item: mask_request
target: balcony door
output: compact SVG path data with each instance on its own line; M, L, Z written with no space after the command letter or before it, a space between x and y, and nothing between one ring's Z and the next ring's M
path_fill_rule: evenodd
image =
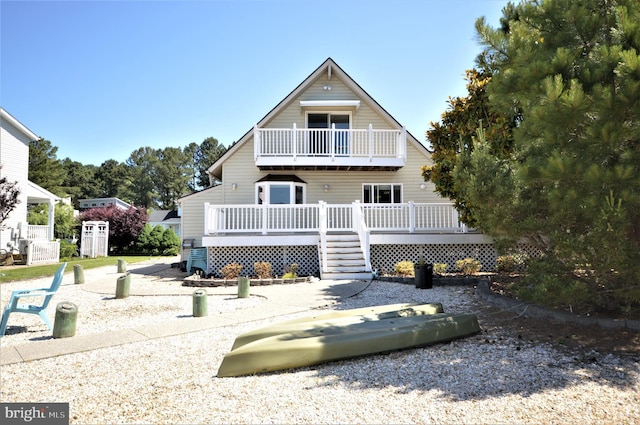
M343 130L350 130L350 114L316 113L309 113L307 116L307 127L309 130L309 153L317 156L330 155L334 153L337 155L348 155L349 151L349 136L348 131ZM335 127L335 132L328 131Z

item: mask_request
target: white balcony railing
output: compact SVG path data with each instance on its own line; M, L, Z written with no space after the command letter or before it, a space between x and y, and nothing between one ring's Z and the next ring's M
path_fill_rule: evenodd
M46 240L50 240L49 229L49 225L26 225L26 235L25 239L35 240L39 240L41 239Z
M293 162L308 162L312 163L314 158L326 162L326 157L346 163L352 163L356 160L363 164L396 164L403 165L406 158L406 130L374 129L370 125L368 129L336 129L335 125L329 129L319 129L297 128L295 123L292 128L254 128L254 151L257 165L266 164L274 164L276 160L288 159Z
M265 235L272 233L307 233L311 232L323 234L329 231L350 231L357 232L364 238L364 232L380 232L389 231L413 233L423 231L466 232L466 227L459 221L458 214L452 204L443 203L433 204L416 204L412 202L400 204L362 204L358 202L351 204L327 204L322 202L318 204L286 205L211 205L205 202L205 235L215 234L260 233Z

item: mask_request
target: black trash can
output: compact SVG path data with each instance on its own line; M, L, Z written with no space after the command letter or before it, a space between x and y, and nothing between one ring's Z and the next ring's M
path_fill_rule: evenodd
M433 286L433 264L424 264L422 265L417 265L414 267L415 281L416 288L421 289L431 289Z

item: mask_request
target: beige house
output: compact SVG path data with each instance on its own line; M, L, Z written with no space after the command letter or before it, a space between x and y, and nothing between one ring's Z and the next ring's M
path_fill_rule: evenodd
M215 274L225 265L235 261L243 265L243 275L252 276L254 262L270 261L275 274L281 275L285 267L292 263L298 264L302 275L317 275L324 279L369 279L374 271L391 271L396 262L404 260L448 263L451 267L455 261L467 257L479 258L484 264L495 264L495 252L489 238L476 232L472 232L459 222L457 213L448 200L441 198L421 176L421 166L432 163L430 152L329 57L208 169L208 174L223 184L180 198L179 203L182 213L183 260L187 259L191 247L206 247L208 251L208 272Z

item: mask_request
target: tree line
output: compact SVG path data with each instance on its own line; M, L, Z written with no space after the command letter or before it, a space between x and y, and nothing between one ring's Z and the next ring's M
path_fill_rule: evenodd
M109 159L99 166L82 164L69 158L58 159L57 152L58 148L44 138L31 142L29 148L29 180L61 197L70 197L75 208L79 208L79 199L115 197L137 207L148 209L176 210L176 199L193 192L204 189L219 182L210 180L205 171L228 150L214 138L209 136L200 144L192 143L184 147L168 147L161 149L142 147L133 151L124 163Z

